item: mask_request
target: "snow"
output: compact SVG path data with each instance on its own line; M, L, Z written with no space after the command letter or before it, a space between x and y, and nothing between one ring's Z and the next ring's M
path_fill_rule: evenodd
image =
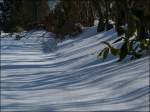
M111 42L117 38L117 35L113 29L109 31L100 33L96 33L96 27L92 27L83 30L85 31L76 38L72 39L68 39L62 42L57 43L53 38L44 38L40 36L45 32L41 31L34 32L28 35L20 40L14 40L14 38L1 38L1 95L2 93L1 102L1 107L2 111L34 111L38 112L45 111L104 111L102 110L111 111L149 111L149 57L147 56L140 59L129 62L125 62L117 63L115 57L109 55L109 58L104 61L97 59L97 53L105 46L100 42L107 41ZM43 52L43 48L51 48L54 44L54 49L47 52ZM52 44L48 45L49 41Z
M48 0L48 5L50 9L50 10L54 9L57 4L59 1L60 0Z
M0 0L0 3L3 3L3 0Z
M44 37L42 45L43 51L44 53L48 53L56 50L57 48L57 42L55 38L53 38L51 37L56 36L50 32L46 32L48 33L44 34Z

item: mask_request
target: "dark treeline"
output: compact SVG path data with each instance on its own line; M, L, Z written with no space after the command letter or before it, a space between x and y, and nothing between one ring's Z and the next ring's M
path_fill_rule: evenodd
M142 35L142 33L149 33L150 25L150 11L149 13L150 7L150 1L148 0L59 0L59 1L56 6L55 9L51 10L48 8L48 1L46 0L4 0L4 3L1 3L1 8L2 12L1 19L1 30L3 30L6 32L14 31L20 28L27 30L39 24L43 24L49 32L50 31L57 33L61 32L65 32L66 31L61 31L64 26L65 25L71 23L73 24L78 23L82 24L84 26L93 26L94 20L99 17L99 23L97 31L100 32L106 30L108 30L112 27L108 24L110 19L114 21L115 21L116 30L117 30L119 35L121 32L119 31L122 31L120 27L126 25L124 24L128 24L128 26L132 26L132 22L136 20L132 20L131 16L134 15L138 18L140 22L137 25L139 31L138 32L139 35Z
M30 26L32 25L30 24L35 24L39 21L40 21L46 17L49 13L49 8L47 2L47 0L3 0L3 1L0 5L2 11L0 24L1 26L1 30L2 30L6 32L14 32L18 30L24 29L27 30L29 25Z
M42 28L48 31L55 33L57 38L63 39L65 35L69 34L71 36L82 32L82 25L90 27L94 25L94 19L98 19L99 21L97 29L97 32L100 32L110 30L114 25L119 37L120 36L123 36L114 43L120 42L119 41L123 40L123 43L120 49L115 48L107 42L102 42L108 46L100 52L99 56L103 56L104 60L109 52L115 56L119 56L119 60L124 59L128 55L132 55L131 59L140 58L143 50L147 49L150 45L150 39L149 41L150 35L150 0L56 0L57 4L53 10L48 7L48 0L4 0L4 2L0 4L1 15L0 16L0 28L5 32L12 32ZM113 26L109 20L115 21ZM134 40L130 38L134 36ZM124 36L121 35L125 34Z

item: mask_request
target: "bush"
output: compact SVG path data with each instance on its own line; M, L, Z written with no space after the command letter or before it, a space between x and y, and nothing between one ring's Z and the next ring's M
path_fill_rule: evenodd
M140 58L143 54L143 51L149 50L150 43L150 39L146 39L140 40L141 41L135 39L135 38L130 40L126 38L122 37L121 38L114 42L113 44L118 42L122 40L123 40L123 42L120 48L116 48L111 45L107 42L101 42L106 45L108 46L104 48L98 55L98 57L102 57L103 59L103 60L107 58L108 54L110 53L115 56L119 57L119 60L117 61L122 61L126 56L130 55L132 57L130 58L131 60Z
M15 41L16 40L20 40L22 37L20 35L16 35Z
M22 27L18 26L17 26L11 30L14 32L23 32L24 30Z
M141 30L137 30L142 27L141 26L140 24L139 26L137 25L142 23L139 19L139 18L134 15L131 16L132 20L130 25L129 23L130 27L128 27L127 31L123 31L125 32L125 36L118 39L114 42L113 41L112 46L110 43L106 42L101 42L103 43L108 46L104 48L98 55L98 57L103 57L101 58L106 59L108 54L109 53L110 53L115 56L119 57L119 60L117 61L121 61L126 58L129 54L131 56L131 60L139 58L143 55L143 51L145 51L149 50L150 44L150 38L146 38L145 35L146 35L145 33L147 32L142 33L142 35L138 35L141 34ZM123 41L121 46L122 47L118 48L113 47L113 44L120 42L118 41ZM123 32L121 31L119 34L121 35ZM122 30L124 29L120 29Z
M125 28L122 26L121 26L117 28L117 32L118 36L120 36L124 34L125 32Z
M66 22L61 28L56 28L55 31L57 38L59 38L63 39L65 35L69 35L71 38L71 36L75 36L80 33L82 32L82 25L79 23L70 22Z

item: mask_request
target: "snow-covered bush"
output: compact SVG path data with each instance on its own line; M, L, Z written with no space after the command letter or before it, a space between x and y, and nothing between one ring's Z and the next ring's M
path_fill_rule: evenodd
M99 53L98 57L101 56L102 56L104 60L107 56L109 52L113 55L119 57L119 60L117 61L122 61L124 59L128 56L131 56L131 60L139 58L144 55L143 52L147 51L149 50L150 42L150 36L148 32L144 27L143 21L142 21L140 17L136 14L129 13L129 21L127 25L127 29L124 27L119 26L116 28L119 28L117 32L118 32L119 36L123 36L122 37L115 41L113 44L118 42L121 41L121 47L117 48L115 48L109 43L105 41L106 42L102 42L108 46L106 47ZM123 35L124 34L126 35Z

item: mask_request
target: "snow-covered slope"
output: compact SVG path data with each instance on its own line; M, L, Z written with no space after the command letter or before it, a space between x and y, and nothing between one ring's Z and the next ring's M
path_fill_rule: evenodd
M111 56L105 61L98 60L96 57L98 52L104 47L100 42L105 40L110 41L114 40L116 37L116 33L112 30L98 34L96 32L96 27L85 29L84 33L79 35L78 38L65 40L64 42L58 43L57 47L54 52L47 53L43 52L43 44L42 46L43 39L37 37L43 32L37 32L33 34L28 36L30 38L23 38L19 41L14 40L6 38L1 40L1 95L2 93L1 102L1 107L2 111L30 111L34 112L51 111L93 111L97 110L101 111L106 110L112 111L119 110L130 111L134 110L143 111L149 111L149 57L144 57L138 60L133 61L124 63L117 63L116 61L117 59Z

